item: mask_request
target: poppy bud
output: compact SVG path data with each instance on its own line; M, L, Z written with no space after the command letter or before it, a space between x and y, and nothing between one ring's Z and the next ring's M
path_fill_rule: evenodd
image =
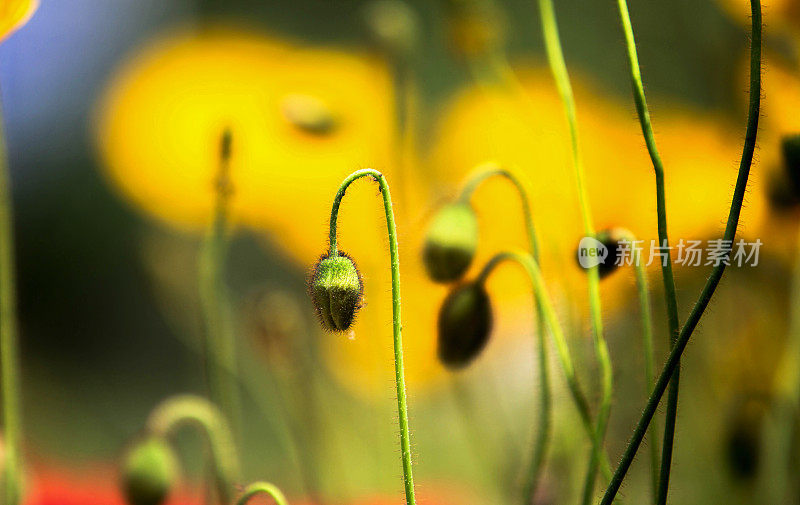
M418 36L418 21L416 13L402 0L376 0L365 7L364 16L366 24L374 43L391 56L398 57L406 57L412 53L417 42Z
M310 285L310 294L316 311L322 325L327 330L337 332L344 332L350 328L361 305L363 290L363 283L359 272L353 260L348 256L340 252L335 256L323 255L313 269Z
M800 201L800 134L784 136L781 140L782 170L774 171L768 174L767 185L767 194L769 201L776 210L786 210L796 207Z
M596 256L599 278L602 279L608 276L618 269L617 261L620 251L620 243L624 241L631 241L632 233L625 228L615 227L598 231L595 236L596 243L595 244L602 253ZM580 258L582 242L577 252L579 265L586 269Z
M423 252L423 258L428 274L436 282L449 282L454 281L462 277L472 262L478 243L478 227L477 218L469 203L455 203L442 208L433 220L428 230Z
M123 464L122 483L126 500L129 505L159 505L165 501L176 478L176 465L175 457L169 445L161 439L156 437L150 437L134 446L128 453Z
M454 369L461 368L467 365L480 353L487 343L492 324L492 315L489 297L482 283L471 282L456 287L450 292L444 301L440 310L438 320L438 356L440 361L449 368Z
M760 398L744 398L732 413L724 440L726 457L729 469L734 478L745 481L753 479L759 470L759 456L761 452L761 436L766 406Z
M323 136L333 133L338 125L338 120L327 104L320 99L310 95L294 93L285 96L282 100L280 105L281 111L284 117L288 122L299 130L308 134L318 136Z

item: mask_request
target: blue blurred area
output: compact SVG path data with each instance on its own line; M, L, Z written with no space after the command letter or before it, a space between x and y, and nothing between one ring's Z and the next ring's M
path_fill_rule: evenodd
M109 76L130 51L153 34L172 24L186 21L193 13L190 0L43 0L32 19L0 46L0 79L8 144L16 194L31 190L31 183L45 179L53 182L65 168L63 160L85 153L90 142L90 120L93 104Z

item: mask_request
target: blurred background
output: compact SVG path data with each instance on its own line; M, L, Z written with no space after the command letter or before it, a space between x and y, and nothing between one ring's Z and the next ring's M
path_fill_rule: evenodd
M121 452L160 400L176 393L206 393L197 271L199 250L212 217L220 132L231 130L232 233L227 276L236 330L241 452L246 480L273 480L297 503L378 503L373 498L398 501L402 492L392 366L390 280L385 226L377 188L364 182L350 189L340 217L340 246L355 258L364 275L366 304L351 335L323 333L305 293L308 268L327 247L327 218L339 181L358 167L384 171L393 191L400 235L405 342L415 468L422 504L516 502L533 435L538 393L531 287L518 269L503 266L489 282L496 323L486 352L469 368L453 374L436 361L436 313L448 289L426 279L420 262L423 234L434 211L456 194L475 166L488 160L515 166L529 183L534 216L543 246L542 268L594 408L600 384L589 332L585 276L574 260L582 232L564 115L544 59L537 5L531 0L407 1L401 4L351 0L168 0L43 0L31 20L0 46L0 81L14 196L25 436L33 496L52 493L54 503L120 503L115 468ZM758 265L729 269L685 356L670 499L675 503L758 503L762 433L790 328L790 294L800 212L781 152L781 139L800 132L797 54L798 5L786 0L767 2L762 131L740 232L743 239L763 241ZM725 224L744 134L748 44L747 2L734 0L629 1L656 133L667 171L667 200L671 241L717 239ZM582 149L597 227L626 226L647 243L656 237L655 185L630 94L624 43L614 2L558 0L556 7L566 58L576 90ZM602 282L603 313L617 384L607 446L615 464L646 400L639 311L632 268L625 268ZM578 498L589 446L553 357L555 431L538 504L570 503ZM506 182L492 181L474 195L481 233L476 270L496 251L527 245L518 200ZM658 370L666 355L666 315L657 260L650 268ZM681 320L685 319L711 267L677 268ZM635 463L623 489L627 503L644 503L650 490L646 456ZM191 496L202 473L201 450L191 435L179 439L186 463L185 494Z

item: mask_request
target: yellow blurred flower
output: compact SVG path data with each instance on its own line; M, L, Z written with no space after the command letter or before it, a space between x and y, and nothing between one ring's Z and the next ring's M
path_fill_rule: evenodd
M203 34L181 33L151 43L119 70L102 99L97 114L97 137L107 176L125 197L154 217L185 229L204 227L210 218L214 199L213 181L218 161L218 138L224 128L230 128L234 139L231 172L234 196L231 202L233 219L242 224L271 231L285 250L307 263L321 252L333 188L355 168L366 166L385 167L389 155L392 125L391 82L381 63L362 55L296 46L243 31L219 28ZM343 220L355 240L381 224L369 194L349 199Z
M38 0L4 0L0 6L0 41L2 41L28 21L38 7Z
M536 224L543 248L542 268L554 292L570 300L581 313L586 313L586 288L584 274L575 261L575 248L583 232L563 110L549 73L543 67L520 73L526 97L474 88L466 90L450 104L439 127L439 141L433 155L433 162L457 181L477 164L488 159L520 167L532 183L531 200ZM666 169L666 188L670 237L673 247L681 240L716 239L724 227L741 150L741 129L715 114L674 104L666 111L655 110L656 137ZM582 155L585 163L588 191L597 229L614 226L628 227L644 244L645 262L651 240L657 240L654 174L631 102L607 99L580 78L574 78ZM498 183L486 188L474 200L482 225L478 265L510 242L525 248L525 238L516 200L508 197L509 189ZM632 276L620 272L601 283L605 309L609 311L631 295ZM760 223L767 207L760 193L750 195L742 216L741 237L756 237L755 223ZM650 267L655 271L659 265L657 256ZM507 288L503 284L494 290L502 294Z
M796 30L800 25L800 3L796 0L761 0L762 11L765 24L771 28L775 27L781 30ZM750 26L751 9L750 0L717 0L724 10L733 19L742 26L746 27Z

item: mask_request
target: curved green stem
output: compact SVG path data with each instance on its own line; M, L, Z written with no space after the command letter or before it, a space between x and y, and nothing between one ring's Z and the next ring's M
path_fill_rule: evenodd
M229 298L225 278L225 259L227 254L229 229L229 202L232 192L229 170L231 147L231 133L227 130L222 134L219 169L215 183L216 197L213 221L202 247L198 268L200 297L205 328L205 355L207 380L212 401L218 405L229 419L234 433L239 432L239 400L237 384L233 374L236 369L236 356L231 317Z
M545 334L545 320L540 306L536 303L537 323L537 329L539 341L539 361L540 383L543 392L539 395L540 405L537 434L534 443L526 479L523 487L522 500L523 505L528 505L532 502L536 492L547 448L547 444L551 427L551 407L549 375ZM477 169L475 174L470 177L463 189L460 196L462 202L468 202L481 183L494 176L503 177L507 179L513 184L519 195L531 252L533 259L538 263L540 259L538 240L533 221L529 196L524 184L513 172L493 163L488 163Z
M147 423L147 429L151 434L166 438L179 428L185 425L191 425L199 428L204 434L208 444L213 462L217 492L220 503L225 504L230 501L233 485L239 480L239 469L233 437L220 411L211 403L202 397L191 395L183 395L170 398L158 405L151 413Z
M666 253L666 257L662 262L662 274L667 308L668 326L670 337L670 345L674 347L680 327L678 312L676 291L672 267L667 228L666 203L663 165L655 141L642 81L634 35L626 0L617 1L626 42L634 99L642 131L655 173L659 244ZM680 366L677 367L672 379L667 406L660 475L657 494L657 503L662 505L666 503L670 473L675 426L678 402Z
M264 494L272 498L276 505L288 505L288 502L282 492L274 485L267 482L260 481L249 484L236 502L236 505L246 505L251 498L259 494Z
M468 179L463 188L460 195L459 200L465 203L469 202L473 194L482 183L488 179L494 177L503 177L513 184L519 195L527 234L530 246L530 250L536 260L539 261L539 245L533 221L530 200L525 186L519 177L512 171L494 163L486 163L476 169L475 173Z
M529 275L537 305L542 313L546 326L554 341L558 358L565 376L567 384L587 435L599 452L598 458L601 462L601 467L604 473L608 472L610 478L610 468L607 455L601 445L594 442L596 434L591 415L588 401L579 384L569 348L554 308L546 289L544 281L537 263L529 253L518 251L511 251L497 254L490 259L480 272L475 282L484 283L493 270L504 261L514 261L523 267Z
M14 266L12 203L10 177L4 137L2 112L0 110L0 388L2 392L2 408L3 434L5 442L4 480L2 500L5 505L15 505L20 502L22 491L21 473L22 459L20 447L21 443L21 431L17 331Z
M595 236L586 187L584 170L579 148L577 119L574 97L562 49L552 0L538 0L543 34L548 62L564 107L569 129L573 164L575 170L579 199L579 204L583 222L585 235L591 237ZM588 270L588 284L592 331L596 357L600 368L602 384L602 396L596 424L596 434L592 441L602 444L606 433L613 391L613 372L608 347L603 335L598 268L594 266ZM593 448L584 486L583 503L588 505L593 494L598 461L596 457L599 453L598 448Z
M695 328L712 297L724 273L726 262L722 262L714 268L678 337L662 370L620 462L602 500L602 505L611 505L632 462L673 373L677 368L682 354ZM751 0L752 22L749 102L746 134L737 178L723 240L733 242L738 224L756 143L760 107L761 85L761 9L759 0ZM730 255L731 245L726 254Z
M404 373L403 354L401 330L401 311L398 244L392 203L388 184L384 176L375 169L363 169L350 174L341 184L334 199L330 220L330 233L329 237L330 249L329 254L334 258L337 254L337 221L339 207L347 189L353 181L363 177L370 177L378 182L383 198L389 241L392 283L393 332L396 392L398 405L398 419L400 430L400 439L406 501L407 505L412 505L416 504L413 479L407 401Z

